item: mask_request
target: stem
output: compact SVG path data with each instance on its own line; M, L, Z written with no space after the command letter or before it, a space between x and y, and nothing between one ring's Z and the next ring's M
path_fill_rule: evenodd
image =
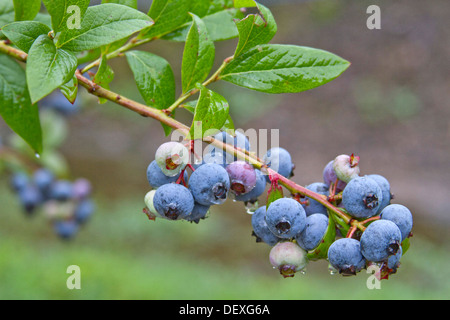
M173 104L163 111L170 115L173 111L177 108L186 100L190 97L195 94L200 90L196 88L194 88L180 96ZM219 80L220 73L221 73L226 66L233 58L233 56L226 58L221 65L212 76L203 82L202 85L206 87L207 86L216 81Z

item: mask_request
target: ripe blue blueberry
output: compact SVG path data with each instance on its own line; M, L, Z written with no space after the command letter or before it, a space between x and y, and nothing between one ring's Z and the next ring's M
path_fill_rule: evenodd
M43 199L41 191L33 184L29 182L26 186L20 189L18 195L19 195L19 199L26 213L30 214L33 213L36 208L41 204Z
M328 217L324 215L319 213L315 213L307 216L306 221L306 226L304 230L296 236L296 240L299 246L308 251L316 248L324 237L326 233L328 226Z
M350 215L356 218L367 218L376 215L383 199L381 189L374 180L365 176L363 177L358 177L354 178L347 183L342 195L342 202L344 207Z
M71 182L67 180L56 180L58 181L54 181L50 187L49 193L49 197L52 199L61 201L65 201L73 197L73 186Z
M54 174L49 170L45 168L40 168L33 173L33 181L36 186L41 190L44 192L48 190L54 180Z
M340 238L331 244L328 250L328 260L331 265L341 274L346 275L355 275L365 267L366 261L364 257L361 252L360 242L358 240L350 238Z
M157 188L165 184L176 182L179 176L180 175L170 176L165 175L158 165L155 159L149 165L147 168L147 178L149 183L151 187L156 188ZM188 176L186 171L184 171L184 178L187 183Z
M236 195L242 195L247 193L251 191L255 187L256 183L256 174L255 170L252 165L244 161L234 161L227 166L226 169L230 179L230 190Z
M194 203L194 207L190 215L188 215L185 219L185 220L197 223L199 223L200 219L205 219L205 218L208 213L210 209L210 206L208 206L202 205L198 203Z
M74 217L77 223L82 224L89 220L89 219L92 215L94 212L95 207L93 201L90 199L84 199L79 202L76 207L74 213Z
M213 145L208 145L205 149L204 155L203 159L204 163L213 163L218 164L224 167L224 168L231 163L238 160L234 155L223 150ZM246 136L238 130L234 132L235 136L234 137L225 131L221 131L214 136L214 138L222 142L233 146L240 149L250 151L250 145L249 141Z
M303 206L308 217L310 214L320 213L324 215L328 215L326 207L321 204L315 200L308 197L304 198L309 201L305 204ZM306 186L306 189L322 195L327 195L329 194L329 190L326 184L320 182L316 182Z
M244 194L238 195L236 195L235 200L239 201L255 203L265 190L266 186L266 180L264 175L260 170L256 169L255 168L256 178L256 184L254 188L249 192Z
M260 206L253 214L251 220L253 231L252 235L256 236L256 242L263 242L271 246L273 246L281 240L270 231L267 224L265 219L266 213L266 206Z
M73 220L58 220L54 222L54 230L57 235L64 239L68 240L75 236L76 234L79 230L79 225Z
M16 192L17 192L24 188L28 183L30 179L29 178L27 174L23 172L18 172L14 174L13 174L11 178L10 184L12 189Z
M288 178L292 176L293 174L294 165L293 165L290 153L285 149L280 147L276 147L267 151L263 158L263 161L267 166L281 175ZM270 182L269 176L266 176L266 181Z
M395 222L380 219L373 222L368 226L362 234L360 240L362 254L368 261L379 262L387 260L391 256L396 254L400 248L401 238L401 233Z
M396 254L389 257L388 260L387 265L388 263L388 268L392 270L395 273L397 269L400 265L400 260L402 256L402 248L401 245L397 253Z
M390 204L383 209L380 215L382 219L389 220L395 223L400 230L402 235L402 241L408 237L412 229L413 223L413 218L411 213L409 209L403 205L397 204Z
M163 185L157 189L154 195L153 199L153 203L154 207L161 217L171 220L178 220L183 219L190 215L194 207L194 199L191 193L187 188L182 185L178 184L171 183Z
M376 174L372 174L367 176L368 177L376 181L380 188L382 192L382 200L379 208L377 214L380 214L383 209L390 204L390 203L392 196L389 181L384 177L380 175Z
M208 206L216 204L221 204L226 201L228 191L230 188L230 180L227 171L220 165L211 163L207 163L198 167L191 175L189 179L189 188L196 202L203 205Z
M306 213L300 203L293 199L289 198L281 198L270 203L266 213L266 222L271 232L281 238L292 238L304 230L306 223Z

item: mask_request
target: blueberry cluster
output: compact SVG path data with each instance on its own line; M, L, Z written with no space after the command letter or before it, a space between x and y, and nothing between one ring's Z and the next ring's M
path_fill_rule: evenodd
M323 181L315 182L304 187L308 191L286 197L280 195L271 198L271 190L279 188L277 180L246 162L238 159L233 155L211 145L207 146L202 163L192 165L188 164L190 149L179 142L168 142L161 145L156 152L154 160L147 167L147 177L152 190L147 193L144 200L146 205L145 212L152 219L185 220L196 223L206 218L211 206L223 204L230 195L236 201L244 202L247 208L253 206L251 223L256 242L264 242L272 247L269 256L270 263L285 277L292 277L297 271L303 271L310 260L327 259L331 269L345 275L355 274L370 264L376 264L389 274L396 271L402 254L402 242L410 236L412 225L412 213L404 206L391 203L392 196L389 181L379 174L360 175L359 158L353 155L340 155L326 165L323 171ZM270 168L287 179L293 175L294 166L289 151L278 147L269 150L263 157L263 168ZM236 131L236 135L232 136L225 132L218 133L214 138L248 152L251 145L246 137ZM267 185L270 185L267 205L258 206L258 200L265 192ZM187 168L192 170L189 176Z
M94 204L91 198L91 184L87 179L80 178L72 182L68 180L61 179L57 179L51 171L45 168L41 168L36 170L30 175L24 172L17 172L12 175L10 184L12 189L16 193L25 213L30 216L35 214L38 209L42 209L53 225L54 230L57 235L64 239L69 239L76 235L81 225L87 222L94 212Z
M403 253L402 244L408 245L406 239L410 236L413 223L412 214L408 208L399 204L391 204L392 196L389 181L382 176L377 174L360 176L359 158L352 155L340 155L326 165L323 171L323 182L316 182L305 187L320 195L345 216L349 218L347 223L343 222L339 216L317 201L306 197L281 198L271 203L267 209L263 206L256 211L252 218L254 233L259 239L273 247L270 253L270 260L273 266L279 269L281 274L286 277L292 276L296 272L305 268L308 260L328 259L332 274L337 272L343 275L353 275L370 265L376 264L380 269L380 278L387 278L390 274L395 273L400 264L400 259ZM362 226L359 230L356 223Z
M161 145L155 153L155 159L147 166L147 177L152 190L147 193L145 197L146 206L145 211L151 219L158 217L173 220L185 220L197 223L206 217L212 205L219 205L225 202L230 195L237 201L252 205L257 204L257 200L265 191L267 182L266 177L262 172L246 162L239 160L233 155L211 145L206 148L202 162L192 166L188 164L190 151L186 146L177 142L168 142ZM287 176L291 176L293 166L290 156L287 151L281 148L270 149L266 156L269 160L274 159L278 160L277 167ZM220 132L214 136L215 139L231 145L240 150L250 151L250 143L246 136L238 131L235 131L235 136L225 132ZM188 175L186 168L192 168L192 173ZM272 154L282 154L276 157Z

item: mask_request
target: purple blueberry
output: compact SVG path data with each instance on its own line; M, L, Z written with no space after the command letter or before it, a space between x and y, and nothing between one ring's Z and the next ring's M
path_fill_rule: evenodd
M336 192L338 193L344 190L346 184L344 181L338 180L337 179L337 175L336 174L333 168L333 164L334 160L332 160L324 167L323 174L324 183L329 187L330 187L332 183L336 183L336 179L337 181Z
M255 168L256 178L256 184L254 188L249 192L245 194L237 195L236 194L235 200L239 201L255 203L265 190L266 186L266 180L264 175L260 170L256 169Z
M230 179L230 191L237 195L237 196L245 194L251 191L255 187L257 179L255 170L252 165L246 162L242 161L234 161L227 166L226 169Z
M92 186L89 180L88 180L84 178L77 178L73 183L73 194L74 198L79 199L84 199L91 195L92 191Z

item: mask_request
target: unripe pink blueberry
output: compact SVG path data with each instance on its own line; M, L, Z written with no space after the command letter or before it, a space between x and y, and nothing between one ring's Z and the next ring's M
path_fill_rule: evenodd
M359 163L359 157L352 154L351 156L343 154L336 157L333 162L333 168L335 172L338 179L347 183L354 178L358 176L360 172Z
M293 242L287 241L277 243L271 250L269 256L269 260L273 267L279 269L280 273L283 277L293 277L296 272L300 271L305 268L308 262L307 256L307 252L295 243Z

